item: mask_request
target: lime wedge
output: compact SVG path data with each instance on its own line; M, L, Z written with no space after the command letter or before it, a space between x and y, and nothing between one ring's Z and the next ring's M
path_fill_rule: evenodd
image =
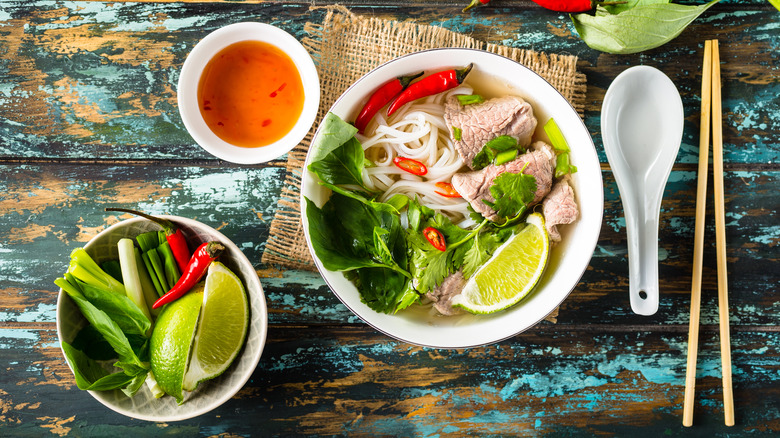
M203 283L200 283L184 296L165 306L156 321L150 340L150 362L152 373L161 389L166 393L176 398L177 402L181 404L183 400L182 384L187 367L187 362L190 355L191 346L203 300Z
M498 248L494 254L467 282L463 291L452 299L453 306L459 307L472 313L483 314L493 313L507 308L519 302L536 286L546 266L550 246L542 215L538 213L530 214L524 227Z
M228 368L237 356L245 340L249 322L249 310L247 296L241 280L231 271L220 262L212 262L206 275L202 309L187 371L183 383L183 388L189 391L194 390L200 382L219 376Z

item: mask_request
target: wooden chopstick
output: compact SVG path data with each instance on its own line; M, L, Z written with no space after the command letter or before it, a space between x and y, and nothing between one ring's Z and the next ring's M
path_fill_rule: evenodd
M690 314L687 361L684 399L683 426L690 427L693 423L693 411L695 395L695 386L700 315L702 267L707 184L709 161L709 145L711 98L712 52L712 41L706 40L704 48L704 56L702 74L702 83L699 157L695 225L694 251Z
M713 174L717 261L719 321L721 350L723 398L725 425L734 426L734 411L732 385L732 375L727 277L724 198L722 126L721 86L719 50L718 40L713 40L712 49L712 118L713 140Z
M700 315L702 262L709 148L710 114L712 121L714 205L715 213L719 319L721 354L724 417L727 427L735 424L734 415L728 298L725 229L725 208L724 203L721 85L719 49L718 40L705 41L702 77L702 95L699 157L693 267L688 351L684 400L683 425L687 427L692 426Z

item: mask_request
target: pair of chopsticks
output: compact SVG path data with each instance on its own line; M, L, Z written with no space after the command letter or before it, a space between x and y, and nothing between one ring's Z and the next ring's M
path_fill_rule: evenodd
M700 141L695 225L694 252L688 351L683 418L683 425L689 427L693 422L693 415L701 297L702 261L709 152L710 114L712 118L712 129L714 189L718 286L718 297L724 414L726 426L734 426L734 406L733 401L728 300L726 258L723 169L722 120L720 62L717 39L705 41L702 80L702 95Z

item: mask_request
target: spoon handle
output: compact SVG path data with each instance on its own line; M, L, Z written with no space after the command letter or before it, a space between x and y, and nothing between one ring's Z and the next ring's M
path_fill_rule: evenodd
M629 291L631 308L637 314L646 316L655 314L659 305L658 270L658 209L655 209L655 215L647 210L652 207L646 204L638 207L636 217L627 218L626 226L627 230L629 269Z

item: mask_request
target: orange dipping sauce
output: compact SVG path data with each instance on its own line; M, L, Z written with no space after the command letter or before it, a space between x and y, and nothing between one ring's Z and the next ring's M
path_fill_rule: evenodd
M275 46L261 41L242 41L230 45L218 52L207 64L198 83L198 103L201 114L209 128L220 138L226 142L241 147L260 147L274 143L286 135L296 123L302 112L304 100L304 91L300 74L291 58Z

